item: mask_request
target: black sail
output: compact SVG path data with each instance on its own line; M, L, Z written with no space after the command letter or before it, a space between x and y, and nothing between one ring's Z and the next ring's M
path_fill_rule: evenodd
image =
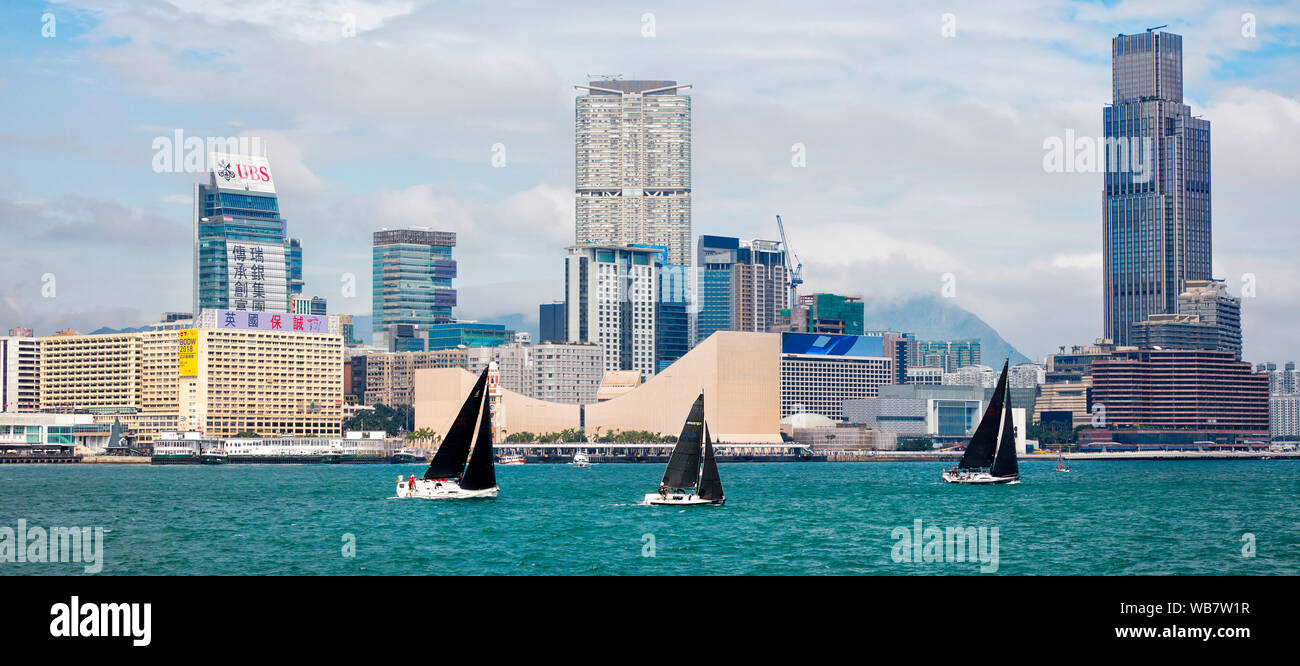
M696 485L699 473L704 407L704 396L701 392L688 414L683 429L671 454L661 485L681 489L691 488Z
M703 466L697 494L704 500L720 500L724 498L722 486L714 454L714 450L706 426L703 459Z
M466 400L422 478L427 479L460 478L469 456L474 429L483 401L487 377L487 369L485 369L471 390Z
M1018 475L1018 465L1015 445L1015 428L1011 408L1010 400L1006 400L1004 409L1005 419L998 449L991 471L992 475L996 477L1012 477Z
M463 490L482 490L496 486L494 466L494 456L492 446L493 437L491 412L490 405L485 404L482 410L475 445L464 474L459 484Z
M990 402L958 465L959 468L969 469L989 467L993 462L1002 415L1009 363L1009 358L1002 372Z

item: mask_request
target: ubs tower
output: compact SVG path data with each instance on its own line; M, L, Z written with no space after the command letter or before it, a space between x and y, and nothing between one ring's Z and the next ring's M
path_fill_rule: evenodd
M209 156L209 183L195 185L194 208L194 316L207 309L289 312L291 295L301 294L303 285L300 241L287 237L285 220L281 217L269 162L263 157L211 152Z
M1103 230L1105 336L1118 344L1130 344L1131 325L1153 314L1176 313L1176 302L1189 280L1211 280L1210 121L1193 116L1182 95L1182 37L1175 34L1150 31L1138 34L1116 36L1112 41L1113 103L1103 111L1105 142Z

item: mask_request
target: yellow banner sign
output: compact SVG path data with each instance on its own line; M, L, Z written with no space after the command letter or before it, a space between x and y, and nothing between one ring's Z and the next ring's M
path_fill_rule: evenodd
M183 377L197 377L197 329L184 329L179 331L178 361L179 369L179 375Z

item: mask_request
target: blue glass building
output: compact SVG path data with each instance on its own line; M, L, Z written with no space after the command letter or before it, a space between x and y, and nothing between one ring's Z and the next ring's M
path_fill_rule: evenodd
M266 158L215 153L210 156L209 183L194 185L194 316L204 309L233 309L259 311L288 312L290 296L302 292L302 251L300 241L288 238L286 221L282 218Z
M456 233L415 229L374 231L372 255L372 307L374 344L384 347L389 326L395 324L409 324L427 332L434 324L452 323L452 309L457 303L457 295L451 284L457 273L457 264L451 257L456 241Z
M1152 314L1176 313L1176 300L1189 280L1211 280L1210 122L1192 116L1190 107L1182 102L1182 37L1176 34L1150 31L1145 33L1117 36L1112 40L1113 103L1103 110L1105 142L1103 230L1105 336L1118 344L1130 344L1131 326Z

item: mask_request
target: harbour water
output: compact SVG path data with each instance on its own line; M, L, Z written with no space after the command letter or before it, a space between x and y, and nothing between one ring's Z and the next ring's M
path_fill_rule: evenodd
M502 495L493 500L435 502L392 498L397 474L421 473L424 465L228 465L224 466L20 465L0 467L0 526L103 527L103 574L162 575L207 574L650 574L979 574L979 562L897 562L898 529L911 531L920 519L924 527L998 528L998 574L1300 574L1300 461L1077 461L1071 473L1057 473L1049 461L1022 461L1022 484L989 488L940 484L941 463L765 463L720 465L727 505L684 509L637 505L644 493L653 491L663 471L662 465L598 465L588 470L546 464L496 468ZM0 575L83 574L81 563L0 562Z

